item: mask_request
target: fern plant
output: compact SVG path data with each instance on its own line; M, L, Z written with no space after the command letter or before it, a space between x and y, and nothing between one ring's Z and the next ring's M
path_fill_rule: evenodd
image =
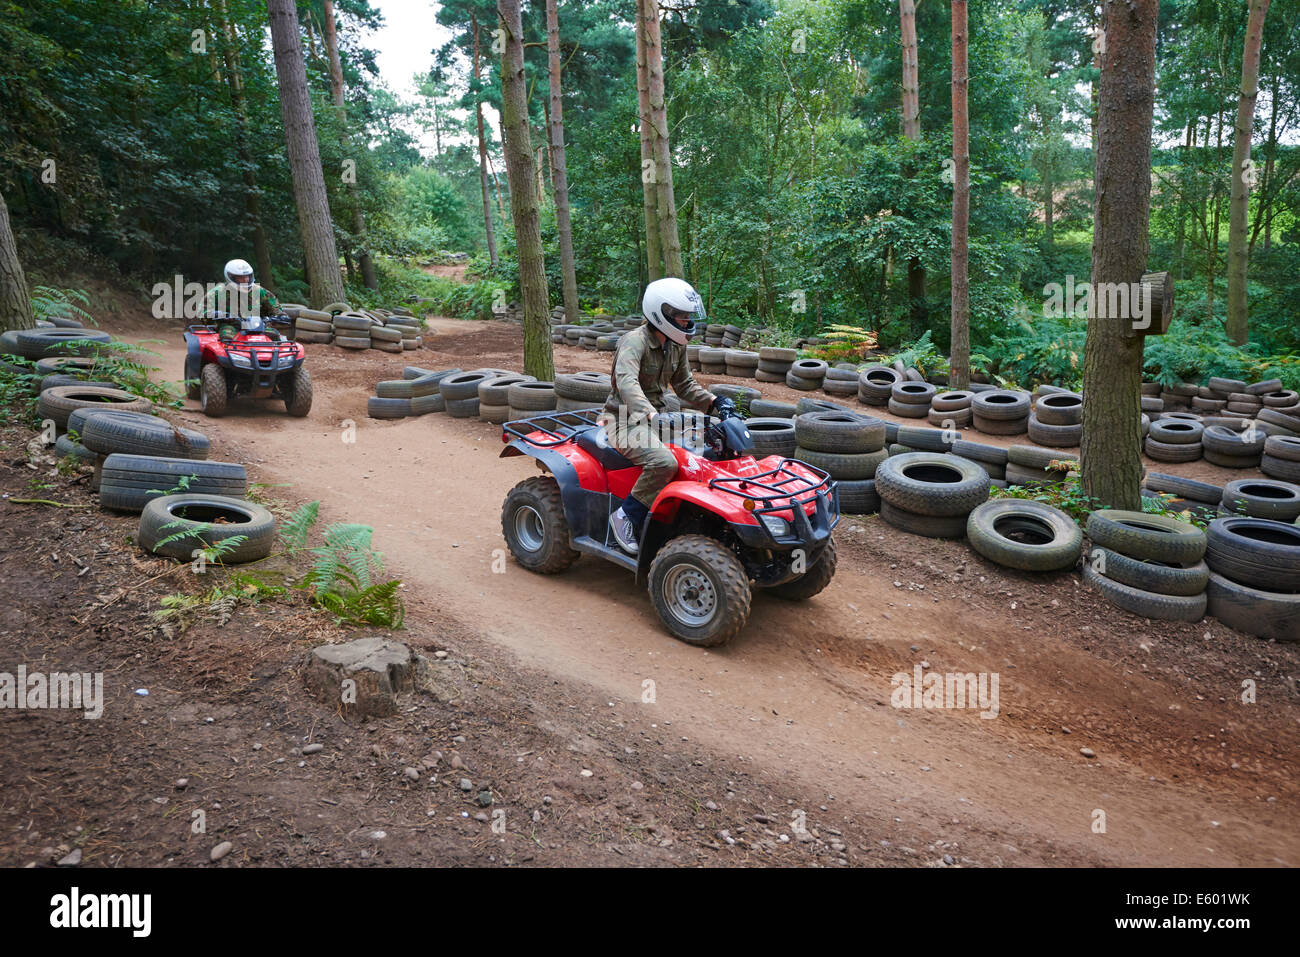
M155 548L190 539L196 539L199 545L197 558L207 564L224 565L223 559L238 549L248 538L244 535L235 535L216 542L209 543L202 536L217 527L211 523L200 523L194 526L180 519L162 525L162 530L180 528L158 542Z
M89 305L89 296L84 290L37 285L32 291L30 298L34 318L41 320L48 320L52 318L63 318L74 319L85 324L96 324L91 314L81 307Z
M289 553L294 553L305 547L311 529L318 520L320 501L312 501L299 507L288 520L281 526L280 533L281 540Z
M375 581L382 572L382 555L371 547L373 529L369 526L350 523L338 523L327 527L323 535L324 544L311 550L315 560L299 586L310 592L315 603L333 615L341 623L366 624L398 629L404 620L404 605L397 591L401 584L399 580ZM306 512L304 507L294 517L305 531L316 519L316 511Z

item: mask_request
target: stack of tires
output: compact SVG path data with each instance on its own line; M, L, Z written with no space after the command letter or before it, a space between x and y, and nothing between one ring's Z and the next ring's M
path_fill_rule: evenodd
M382 381L376 385L376 396L368 398L368 415L373 418L384 419L396 419L445 411L445 401L440 392L440 384L443 379L461 372L459 368L434 371L408 365L404 371L403 379Z
M1007 461L1004 478L1009 486L1016 485L1034 486L1060 483L1068 477L1070 471L1078 466L1078 457L1074 454L1051 451L1028 445L1013 445L1006 448ZM1053 461L1072 467L1064 471L1050 467Z
M69 414L68 433L77 439L69 454L94 465L95 470L91 482L92 489L99 490L102 470L108 456L116 453L207 460L211 445L207 437L197 431L176 427L160 417L140 412L86 408L80 408Z
M581 372L572 374L558 374L555 379L556 411L566 412L603 406L611 391L611 380L609 374L592 372Z
M537 382L536 377L525 375L509 375L490 378L480 382L477 388L477 395L479 402L478 416L480 420L495 424L502 424L510 419L509 392L511 386L526 382Z
M42 420L54 421L57 434L64 434L68 429L69 415L78 409L104 410L109 409L128 412L151 413L152 403L148 400L119 389L86 383L82 384L54 386L42 389L37 404L37 411Z
M791 417L769 416L758 416L747 419L745 423L754 446L753 455L756 459L774 455L786 458L797 458L797 446L796 425Z
M341 348L357 350L368 349L372 346L371 328L374 324L373 320L368 316L359 312L345 311L333 315L332 321L333 343Z
M755 377L759 382L774 383L785 382L786 377L797 357L797 350L791 348L773 347L761 347L758 351L759 360L756 368Z
M971 406L975 393L970 391L948 391L935 394L930 402L927 418L931 425L946 430L958 430L970 426L972 422L972 411Z
M1272 434L1281 434L1293 437L1300 437L1300 402L1289 405L1269 405L1270 401L1280 402L1294 400L1297 394L1293 391L1279 392L1263 394L1264 407L1257 414L1258 421L1271 429Z
M1164 400L1160 398L1161 388L1159 383L1151 382L1143 382L1141 385L1140 408L1142 412L1153 415L1164 410Z
M1228 482L1224 487L1219 510L1219 516L1243 515L1251 517L1264 518L1294 524L1300 517L1300 486L1288 482L1266 479L1246 479Z
M1216 519L1207 527L1208 605L1210 614L1226 625L1261 638L1283 641L1300 641L1300 527L1271 519L1235 516Z
M792 457L827 472L839 485L840 511L847 514L868 514L879 510L880 504L874 480L878 469L888 456L884 448L886 437L885 423L875 418L847 411L832 410L802 412L794 420L794 436L796 443ZM779 430L782 437L788 434Z
M705 346L700 348L698 354L701 372L716 375L725 375L727 371L726 364L726 349Z
M758 365L760 358L757 352L731 348L724 350L724 364L726 374L733 377L750 378L755 378Z
M1053 392L1042 395L1035 401L1028 422L1027 432L1031 441L1044 446L1066 448L1077 447L1081 444L1083 399L1080 393L1063 391Z
M1191 383L1181 383L1160 392L1159 397L1162 401L1164 410L1177 409L1187 410L1191 407L1192 400L1200 395L1200 387Z
M557 406L557 397L554 382L531 381L513 384L508 389L508 402L509 408L507 421L529 417L543 412L555 410Z
M698 343L692 342L686 346L686 354L688 366L692 371L700 371L700 363L699 354L701 347Z
M814 391L821 388L825 379L828 367L826 361L815 359L803 359L794 361L787 372L785 379L787 386L798 391Z
M123 453L112 453L104 459L100 471L99 502L102 507L116 511L139 513L153 500L183 486L186 494L210 494L241 498L247 493L247 473L243 464Z
M385 318L384 328L398 334L401 351L412 351L423 347L423 338L419 320L412 316L395 312ZM376 337L372 329L372 340Z
M1222 487L1209 483L1186 479L1178 476L1155 472L1150 472L1144 481L1145 488L1151 492L1175 496L1172 509L1179 512L1185 508L1190 509L1199 517L1205 517L1208 512L1208 520L1215 517L1215 512L1222 502L1224 491Z
M734 349L739 346L744 330L734 325L728 324L723 326L723 332L719 345L725 349Z
M888 410L897 416L909 418L927 418L937 391L936 386L930 383L902 378L892 386L890 399L888 401Z
M1201 422L1165 416L1152 421L1144 441L1144 453L1155 461L1166 463L1192 462L1201 458L1203 454L1203 438L1204 428Z
M1273 478L1300 484L1300 438L1280 435L1270 435L1265 441L1260 466L1264 474Z
M1179 621L1198 621L1205 615L1207 604L1206 588L1210 573L1206 560L1207 536L1193 525L1167 516L1120 510L1105 509L1092 512L1088 517L1086 529L1091 546L1084 569L1084 581L1118 607L1144 618Z
M468 372L460 372L444 377L438 384L439 392L442 397L445 410L449 416L457 418L474 418L479 415L480 407L478 388L483 383L497 377L496 371L477 370Z
M715 349L724 347L725 332L726 328L725 324L715 323L708 323L704 330L703 343L704 345Z
M1239 469L1260 467L1267 436L1262 430L1253 427L1246 421L1247 427L1242 432L1228 426L1211 425L1202 429L1201 438L1202 454L1206 461L1221 467ZM1159 423L1154 421L1152 425L1153 431Z
M890 402L894 385L902 381L902 376L891 367L877 364L868 367L859 373L858 396L860 402L867 405L886 407Z
M836 396L856 396L858 391L859 372L856 366L848 363L843 363L834 367L828 368L823 383L823 390L826 394Z
M966 535L972 549L985 558L1005 567L1034 572L1051 572L1075 568L1081 554L1083 537L1079 527L1068 514L1052 506L1032 500L1001 498L987 501L973 509L967 519Z
M1030 394L1018 391L994 389L976 393L971 404L973 425L976 430L991 435L1015 435L1024 434L1028 431L1031 408Z
M977 507L987 501L991 485L989 476L980 466L961 457L936 452L913 452L889 457L876 472L876 490L879 496L881 517L889 524L909 533L938 538L959 539L965 536L969 515Z
M294 319L295 341L307 344L329 344L333 342L334 333L333 316L328 312L321 310L315 310L303 305L286 303L282 305L283 311Z

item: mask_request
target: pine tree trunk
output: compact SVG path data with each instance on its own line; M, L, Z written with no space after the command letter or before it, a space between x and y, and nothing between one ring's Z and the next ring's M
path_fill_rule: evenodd
M645 33L645 53L647 64L651 134L655 165L660 246L666 276L684 277L675 203L663 64L661 30L657 0L639 0Z
M921 139L919 113L919 61L915 14L915 0L900 0L900 28L902 43L902 76L903 134L908 141L917 142ZM908 295L912 320L918 334L925 325L927 319L926 296L926 272L919 259L914 257L909 259L907 266Z
M484 123L480 90L476 95L475 106L481 187L486 240L491 267L495 270L499 266L490 196L488 161ZM472 19L473 45L472 70L476 88L481 76L480 64L479 26L475 15Z
M640 14L640 0L637 0L638 12L635 21L636 60L641 164L640 176L643 190L643 211L646 239L648 280L652 282L664 276L659 234L657 203L657 177L652 142L649 90L649 70L646 52L645 35Z
M268 0L268 9L287 149L310 288L310 304L315 308L346 297L339 263L307 85L295 0Z
M574 323L578 321L580 314L572 236L563 121L561 63L557 0L547 0L548 54L550 89L549 117L550 135L550 153L556 218L561 257L563 296L567 322Z
M1215 275L1218 263L1219 240L1221 223L1220 219L1221 205L1219 201L1220 183L1216 174L1210 196L1211 205L1211 223L1208 239L1207 264L1207 320L1214 321L1215 284ZM1219 111L1215 151L1216 164L1222 159L1223 112Z
M24 273L17 253L16 242L11 229L7 204L0 194L0 331L34 328L35 323Z
M350 146L347 131L342 69L338 49L333 0L323 0L324 23L323 28L330 65L331 89L333 101L339 117L341 143L346 154ZM357 255L364 285L370 289L378 289L378 283L373 261L367 247L365 219L356 182L352 179L346 183L348 195L353 209L353 230L358 244Z
M525 78L520 0L497 0L499 25L504 41L501 70L503 140L516 242L523 312L524 350L524 372L545 381L554 378L553 354L548 319L549 306L544 264L536 175L528 128L527 82Z
M951 334L949 388L966 390L970 380L969 275L969 209L970 193L968 101L967 28L968 15L967 0L952 0L952 114L954 175L953 216L951 247Z
M1086 333L1083 386L1086 395L1081 450L1083 491L1106 506L1137 511L1141 503L1140 389L1144 338L1131 334L1132 317L1107 315L1105 297L1095 293L1108 283L1138 283L1144 273L1148 250L1155 51L1158 0L1131 0L1126 4L1105 4L1105 46L1098 95L1095 227L1092 255L1092 310Z
M259 283L274 292L268 242L262 221L260 197L258 190L253 157L249 144L249 123L243 96L242 68L238 56L235 31L229 20L226 0L219 0L220 21L225 41L223 56L227 84L232 107L236 116L236 152L240 160L245 188L245 207L253 229L254 262Z
M1238 346L1246 343L1248 331L1247 272L1249 255L1247 245L1249 205L1249 188L1245 167L1249 159L1255 107L1258 91L1258 78L1263 27L1271 0L1250 0L1243 56L1242 77L1237 116L1234 131L1234 149L1232 166L1229 220L1227 317L1226 332L1229 341Z

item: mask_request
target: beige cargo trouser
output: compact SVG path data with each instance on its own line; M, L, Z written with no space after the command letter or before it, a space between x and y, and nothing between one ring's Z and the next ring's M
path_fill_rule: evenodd
M674 479L678 470L678 463L675 456L649 425L628 425L627 418L604 412L599 419L606 429L610 445L626 458L643 469L631 491L631 496L648 508L652 506L659 493Z

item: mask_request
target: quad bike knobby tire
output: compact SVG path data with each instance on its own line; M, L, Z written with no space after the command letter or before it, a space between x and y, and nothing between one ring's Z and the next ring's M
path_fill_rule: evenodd
M703 535L683 535L668 541L658 552L650 566L648 590L657 614L670 633L681 641L700 647L720 646L745 625L750 611L752 589L742 564L735 554L720 542Z
M312 406L313 396L313 388L311 378L305 366L299 366L290 376L284 387L286 409L289 414L296 417L304 417L308 415Z
M829 585L835 574L837 559L834 541L830 540L826 545L816 562L800 577L791 581L765 589L768 594L790 601L802 601L813 597L822 591Z
M214 363L209 363L202 368L200 379L200 399L203 413L210 417L220 417L225 414L228 400L228 388L226 376L222 367Z
M540 574L557 574L567 569L580 556L569 544L569 531L558 484L552 476L533 476L517 484L508 494L503 505L501 518L503 535L512 554L522 567Z

